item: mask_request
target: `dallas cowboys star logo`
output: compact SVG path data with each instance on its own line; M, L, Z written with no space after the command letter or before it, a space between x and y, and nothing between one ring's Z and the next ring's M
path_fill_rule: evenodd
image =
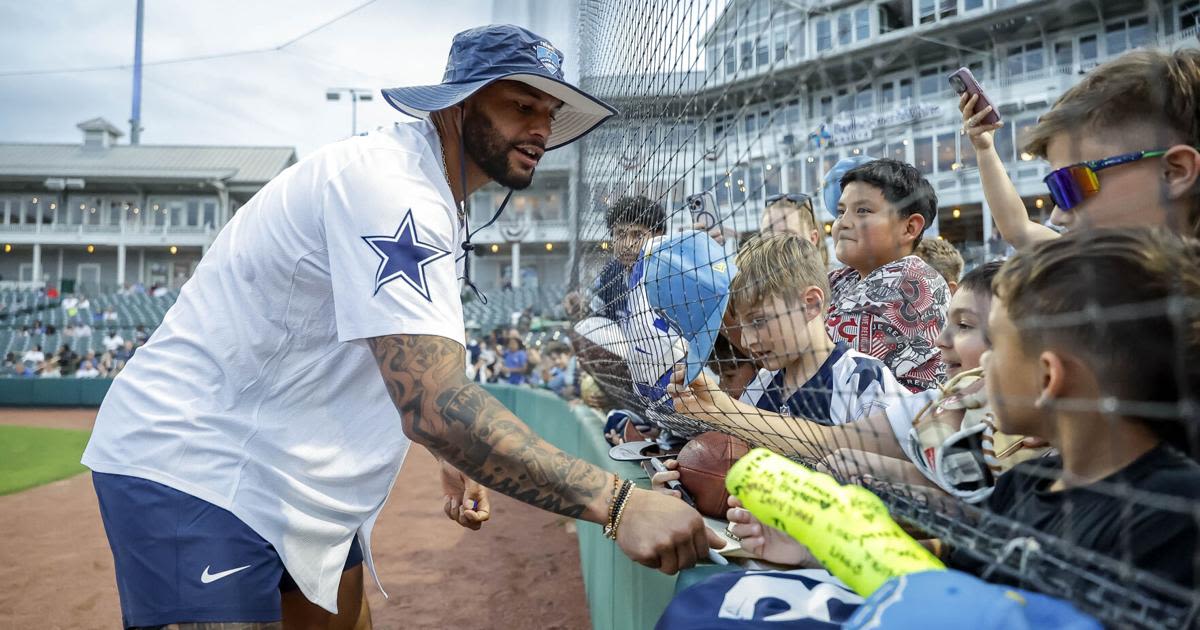
M402 280L428 301L432 302L425 274L426 267L433 262L450 254L450 252L419 240L415 228L410 209L404 217L393 236L365 236L361 237L380 259L380 263L376 273L374 296L386 284L398 278Z

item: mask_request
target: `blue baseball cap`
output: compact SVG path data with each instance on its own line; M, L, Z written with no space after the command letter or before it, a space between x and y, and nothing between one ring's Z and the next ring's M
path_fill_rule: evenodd
M453 39L442 83L437 85L391 88L382 90L383 99L400 111L416 118L427 118L430 113L456 105L496 80L520 81L564 102L551 124L551 132L544 149L550 150L567 144L585 135L617 112L614 108L565 81L562 69L564 55L546 39L526 29L512 25L487 25L458 33Z
M688 231L669 238L652 239L648 242L642 258L631 275L630 283L642 282L649 305L668 320L671 326L687 343L687 382L692 382L698 377L712 351L729 299L729 286L737 270L732 258L704 231Z
M847 630L893 629L898 628L996 630L1017 630L1051 628L1062 630L1099 630L1103 627L1094 619L1080 612L1070 603L1041 594L989 583L969 574L951 570L938 570L911 574L891 579L873 593L843 627Z
M828 213L828 220L832 220L837 217L837 205L841 195L841 179L849 170L878 159L873 157L862 155L842 158L826 173L821 183L820 194L825 209Z

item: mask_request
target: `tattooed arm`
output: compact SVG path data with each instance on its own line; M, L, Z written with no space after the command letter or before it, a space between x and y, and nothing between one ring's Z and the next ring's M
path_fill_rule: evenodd
M614 476L587 462L571 457L540 438L480 386L466 379L464 372L464 348L452 340L436 336L396 335L369 339L389 393L401 415L405 434L482 484L514 498L549 511L602 524L606 522ZM698 513L677 498L636 489L630 495L616 540L620 548L635 561L669 574L688 567L707 554L709 544L724 545L719 537L708 531Z
M465 362L462 346L441 336L382 336L369 340L390 395L401 414L406 434L470 477L495 490L546 510L603 524L607 519L607 504L613 483L610 474L586 462L571 458L539 437L480 386L466 379L462 366Z

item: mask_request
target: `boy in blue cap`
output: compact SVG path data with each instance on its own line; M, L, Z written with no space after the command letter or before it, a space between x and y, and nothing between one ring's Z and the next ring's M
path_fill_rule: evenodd
M616 112L563 79L561 53L545 39L520 27L499 25L468 30L455 36L442 84L383 90L386 101L417 119L327 146L276 177L225 226L151 340L129 361L102 404L83 461L91 470L114 560L125 627L193 627L217 622L228 628L370 625L358 615L362 601L362 558L370 562L370 533L412 441L424 446L441 461L446 515L475 530L489 517L487 486L540 508L598 523L632 559L671 574L707 555L706 531L698 512L675 500L643 489L552 447L465 375L464 322L458 279L469 284L470 231L462 205L471 192L492 181L514 190L527 187L544 152L576 140Z

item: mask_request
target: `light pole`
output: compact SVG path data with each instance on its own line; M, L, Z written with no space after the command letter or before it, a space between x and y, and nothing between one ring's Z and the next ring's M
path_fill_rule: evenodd
M357 103L360 101L373 101L373 94L372 90L366 88L344 87L335 87L326 89L326 97L327 101L337 101L341 99L342 94L348 94L352 105L352 136L357 134Z

